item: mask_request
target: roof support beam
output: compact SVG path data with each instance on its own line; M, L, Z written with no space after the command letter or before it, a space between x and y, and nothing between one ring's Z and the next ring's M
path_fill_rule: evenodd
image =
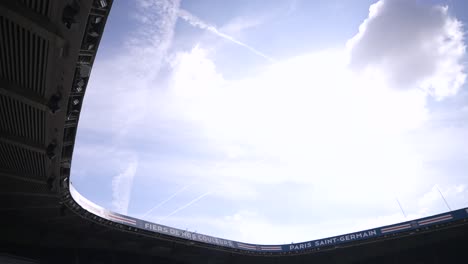
M43 111L48 111L47 103L46 99L36 94L29 89L24 88L7 81L3 79L0 79L0 94L13 98L21 102Z
M38 206L20 207L16 207L4 208L0 208L0 211L20 211L35 210L52 209L57 209L61 207L58 205L53 205L51 206Z
M63 37L59 35L58 30L47 18L41 15L36 13L25 7L23 5L20 1L15 0L11 1L7 0L8 1L2 0L0 3L0 13L9 19L16 22L26 29L36 33L53 42L56 43L57 47L62 47L65 45L65 41Z
M29 193L21 192L0 192L0 196L25 196L40 197L53 198L57 198L59 197L55 194L37 193L33 193L27 192Z
M15 145L20 147L26 149L43 154L46 154L46 146L45 146L35 143L28 141L23 138L13 136L0 132L0 142L3 142L9 144Z
M33 179L29 177L24 177L17 175L13 174L13 173L1 170L0 171L0 177L6 177L17 180L32 183L37 184L41 184L45 185L47 184L45 180L44 181Z

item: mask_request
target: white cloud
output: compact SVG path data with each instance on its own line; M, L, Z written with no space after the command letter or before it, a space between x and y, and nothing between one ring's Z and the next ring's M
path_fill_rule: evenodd
M319 200L331 204L344 206L348 204L363 208L367 205L379 205L391 213L375 218L361 218L359 223L365 223L366 228L405 220L395 203L395 196L414 197L428 172L425 163L426 156L421 153L411 144L409 134L421 129L430 118L426 103L428 93L440 98L453 95L464 81L462 68L458 68L464 49L453 52L440 50L434 61L424 61L434 66L434 71L399 71L387 67L398 65L405 68L408 62L393 51L394 47L379 50L374 57L364 53L357 55L356 50L375 43L366 43L369 34L374 33L366 28L374 25L378 3L358 35L350 42L350 54L343 50L331 50L302 55L278 62L259 71L255 76L234 81L225 80L218 71L207 50L198 45L189 52L180 52L173 61L165 107L167 113L171 113L171 118L191 123L194 133L199 133L210 140L206 142L205 148L219 150L226 155L209 162L198 161L198 173L189 175L202 179L206 188L219 189L214 195L238 201L245 199L245 192L249 198L272 195L258 190L263 186L294 182L308 186L315 191L299 194L304 197L297 202ZM446 14L445 9L428 8L453 24L437 29L428 29L429 39L444 37L449 29L454 31L453 43L444 43L438 46L442 50L448 44L464 47L462 39L456 37L460 32L460 24ZM356 66L356 59L365 64L374 65L380 72L359 72L348 67L349 55L352 59L352 68ZM251 229L247 228L245 234L253 234L255 229L279 230L278 225L265 220ZM452 74L446 75L447 71L439 66L448 61L457 66ZM407 217L419 217L425 215L411 206ZM422 14L420 22L416 16L414 30L426 30L418 28L426 23ZM414 46L423 45L425 40L414 40L406 45ZM303 206L311 211L317 209L317 205L304 202ZM427 51L415 49L414 54L425 57ZM236 190L253 190L249 192L230 191L234 185ZM185 161L181 160L177 169L183 169ZM282 226L289 235L297 233ZM256 231L264 238L269 233ZM396 12L386 10L384 5L379 12ZM254 237L242 237L253 242ZM353 226L365 228L363 224L357 224ZM425 86L430 81L432 89ZM453 79L461 81L454 85ZM380 59L391 64L380 63ZM402 53L409 49L404 47Z
M217 161L220 166L211 174L208 168L205 177L219 178L222 174L224 180L238 180L244 182L278 184L286 181L327 184L338 179L344 180L341 175L352 175L355 183L370 181L377 183L377 178L382 181L415 173L419 170L418 157L398 138L401 134L420 126L427 118L425 103L425 94L419 91L397 91L390 89L384 81L377 79L371 81L361 78L347 68L345 54L338 51L329 51L301 56L272 65L255 77L237 81L224 80L202 47L196 47L189 53L181 53L173 65L173 74L169 83L170 91L167 105L174 117L191 122L213 143L212 147L224 150L227 156L232 156L232 150L234 146L239 159L226 159ZM242 155L249 155L252 159L242 160Z
M158 222L164 221L164 220L189 207L196 203L202 199L210 194L210 192L207 192L199 196L185 204L172 211L172 212L165 216L160 219L159 220Z
M408 200L416 201L424 190L420 182L428 182L426 162L441 154L436 150L427 153L416 147L408 135L417 131L423 135L429 134L425 125L432 117L426 106L427 90L439 99L455 94L465 79L459 60L465 51L459 22L447 14L447 9L424 6L418 12L412 9L420 5L410 1L387 1L376 4L357 35L350 42L349 49L326 50L310 54L302 54L274 63L238 80L226 80L209 53L211 47L200 46L168 56L179 6L179 1L141 1L142 12L140 33L134 35L122 55L96 63L86 100L86 110L83 114L81 129L110 135L112 146L140 151L138 163L132 158L113 180L113 207L120 212L127 212L134 175L138 166L138 173L147 180L161 179L177 185L201 184L200 192L214 192L202 200L204 205L215 200L229 203L238 213L205 217L179 217L179 213L168 218L170 225L183 228L187 222L218 230L214 235L251 242L281 243L322 237L388 223L402 219L394 197L400 196L409 216L421 215L420 208L435 208L428 202L408 204ZM256 210L241 208L238 203L250 200L253 206L282 209L292 205L301 208L296 219L311 219L310 224L278 224ZM352 208L340 220L318 223L312 214L334 212L346 207ZM397 11L404 12L392 17L412 36L421 31L420 38L404 38L391 30L382 29L390 25L391 14ZM269 187L293 183L302 186L303 190L283 190L294 193L294 201L280 192L265 190ZM171 58L167 78L156 79L164 59ZM200 155L187 157L172 149L173 145L181 145ZM367 208L382 208L383 214L375 218L357 215L370 212ZM161 146L153 143L164 133L170 134ZM377 41L380 32L387 32L385 44ZM380 70L376 72L358 71L371 65ZM425 45L438 51L428 55ZM424 62L424 67L414 66L413 61ZM255 204L260 198L272 204ZM409 21L408 10L416 12ZM349 68L350 55L353 69ZM439 42L448 36L452 39ZM412 70L404 70L409 64Z
M130 162L124 170L119 174L113 177L112 182L112 200L113 210L122 214L127 214L128 210L129 202L130 202L133 183L136 174L138 163L136 160Z
M162 201L161 201L154 206L144 214L141 217L142 219L149 215L151 213L155 210L159 208L174 198L185 190L189 187L189 185L185 185L167 198Z
M157 81L161 69L166 62L168 51L172 44L180 4L180 0L138 0L135 17L139 23L137 29L130 33L125 45L120 48L120 52L110 59L97 60L94 65L93 74L89 84L85 103L85 107L93 108L93 111L85 111L80 126L92 131L106 131L116 137L122 138L136 123L141 122L148 113L148 107L152 102L152 97L155 89L154 85ZM97 112L101 113L99 115L93 114Z
M255 15L257 16L247 17L239 17L235 18L219 29L222 32L226 32L226 34L237 37L241 35L247 30L255 28L260 26L266 22L269 18L269 16L267 15Z
M442 211L449 211L449 209L445 203L445 200L450 208L451 209L458 209L466 206L466 202L468 197L468 190L465 184L458 184L454 185L450 185L442 187L435 185L418 200L418 206L420 214L428 215L436 213Z
M132 57L138 59L129 60L125 60L121 66L126 68L128 73L131 71L145 78L154 77L159 73L159 70L168 50L171 46L174 34L175 25L177 21L180 4L180 0L138 0L138 10L136 17L140 22L141 25L129 40L128 45Z
M212 33L233 43L243 47L255 54L266 59L271 62L275 61L273 58L245 43L236 39L230 35L227 34L220 31L214 26L207 23L202 20L189 12L181 9L179 12L179 17L187 22L191 25L198 28L206 30Z
M461 22L449 14L447 7L433 6L420 1L410 0L381 0L370 7L369 16L360 26L359 33L350 40L348 44L351 54L351 65L357 69L363 69L381 72L389 81L393 88L400 89L421 88L439 99L456 94L465 80L466 76L461 60L465 54L464 36Z
M328 210L327 213L340 216L326 221L313 221L320 212L314 212L305 222L297 220L293 222L284 221L284 219L272 218L259 212L261 210L241 210L229 215L213 217L202 215L193 216L189 218L182 216L173 216L169 219L171 224L188 230L201 232L211 235L217 236L221 233L226 237L235 240L263 244L285 244L323 238L397 223L425 217L442 212L448 211L438 191L437 186L433 186L430 190L424 193L420 198L408 202L412 204L402 203L406 214L406 218L398 207L396 200L392 199L394 203L394 210L387 211L381 215L373 215L359 214L349 215L346 210L337 214ZM465 184L449 185L439 188L453 209L463 208L468 197L468 191Z

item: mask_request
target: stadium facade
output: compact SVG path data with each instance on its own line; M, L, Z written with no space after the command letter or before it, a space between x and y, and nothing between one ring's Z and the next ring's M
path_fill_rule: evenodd
M93 203L80 194L70 183L70 169L81 108L94 60L112 4L112 0L2 0L0 7L0 263L197 263L449 263L466 260L465 250L468 246L468 208L448 212L415 220L327 238L283 245L260 245L230 240L182 230L112 212Z

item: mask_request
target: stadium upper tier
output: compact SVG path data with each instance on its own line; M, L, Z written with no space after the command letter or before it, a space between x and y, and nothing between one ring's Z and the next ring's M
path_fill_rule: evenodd
M66 201L78 214L89 213L87 216L90 220L101 224L107 221L121 225L121 228L135 231L136 232L151 232L155 236L166 236L170 238L186 240L193 242L209 244L223 250L233 250L239 253L266 255L303 254L307 252L312 252L324 249L337 248L349 244L369 242L378 239L386 239L405 234L411 234L417 232L425 231L459 222L466 222L468 219L468 208L462 209L392 225L375 228L337 236L298 243L285 244L281 245L270 245L252 244L214 237L158 224L139 219L116 213L101 207L95 204L84 197L70 184L69 189L71 197L67 194L68 200Z
M239 242L186 231L122 215L98 206L79 194L70 182L70 168L81 107L102 33L112 4L112 0L5 0L0 2L0 246L0 252L46 262L103 263L148 263L156 261L168 263L301 263L308 261L319 263L413 263L420 260L430 259L437 263L447 263L462 256L468 245L468 208L387 226L337 236L299 243L281 245L261 245Z

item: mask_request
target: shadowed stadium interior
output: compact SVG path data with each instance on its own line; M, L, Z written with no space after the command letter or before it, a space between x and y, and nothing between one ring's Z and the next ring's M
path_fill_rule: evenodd
M463 263L466 258L465 250L468 246L468 209L463 209L411 221L335 237L286 245L256 245L202 235L152 223L111 212L92 203L78 193L70 183L70 170L81 107L91 70L108 15L112 5L112 0L2 0L0 6L0 263L260 263Z

